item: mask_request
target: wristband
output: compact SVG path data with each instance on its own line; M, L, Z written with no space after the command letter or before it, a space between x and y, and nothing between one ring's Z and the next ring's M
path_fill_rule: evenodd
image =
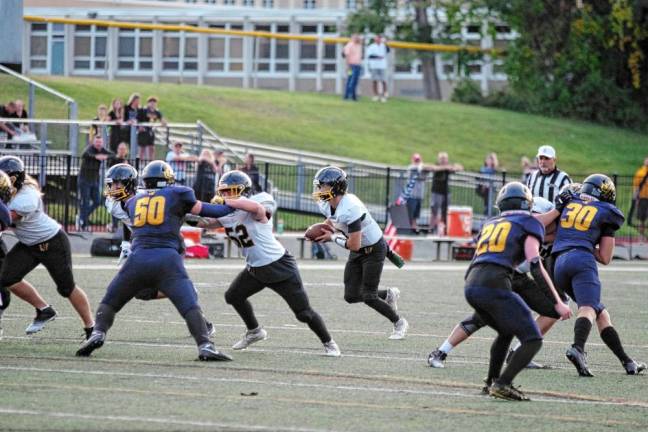
M340 234L335 234L332 238L332 239L335 243L343 248L347 249L347 238Z

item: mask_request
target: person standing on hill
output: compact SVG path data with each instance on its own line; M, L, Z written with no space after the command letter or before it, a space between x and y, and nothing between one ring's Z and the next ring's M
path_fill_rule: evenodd
M347 68L347 79L344 100L350 100L357 101L356 89L359 81L362 69L362 40L358 34L354 34L349 42L343 47L343 55L345 59Z

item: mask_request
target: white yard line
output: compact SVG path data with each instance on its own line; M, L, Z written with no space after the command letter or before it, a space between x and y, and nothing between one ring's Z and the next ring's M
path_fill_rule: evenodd
M208 428L213 428L239 430L264 431L308 432L329 432L330 430L276 426L269 427L236 423L226 423L203 421L177 420L177 419L161 417L145 417L102 415L40 411L10 408L0 406L0 413L14 415L59 418L69 418L85 420L108 421L112 421L130 423L147 423Z

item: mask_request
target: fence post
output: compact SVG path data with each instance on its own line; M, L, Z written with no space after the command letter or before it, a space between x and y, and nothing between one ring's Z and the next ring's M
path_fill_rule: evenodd
M612 176L612 180L615 186L618 184L618 174L616 173L615 172Z
M136 126L133 124L131 124L130 129L130 154L133 155L137 155L138 153L137 134L136 130Z
M304 179L305 168L302 163L298 163L297 168L297 177L296 181L297 181L296 189L295 202L296 210L301 210L301 201L302 195L304 191L303 179Z
M70 184L71 180L71 159L72 157L69 153L66 157L66 183L64 203L64 229L67 233L69 229L68 223L70 212L69 213L70 198L70 194L72 193Z
M270 163L266 162L264 164L264 191L267 192L268 192L268 184L269 168L269 164Z
M202 123L198 122L197 125L198 142L199 146L200 152L202 152L204 144L203 141L203 128ZM167 137L169 133L169 129L167 127ZM169 143L167 141L167 147Z
M39 179L39 183L42 189L46 186L47 163L47 123L41 121L40 126L40 149L39 164L40 168Z
M390 194L390 177L391 171L390 167L386 167L386 179L385 192L386 190L385 197L385 225L386 225L389 218L389 214Z
M346 170L348 182L348 188L349 192L354 193L355 193L355 187L354 182L355 184L353 173L353 168L354 168L353 164L349 164L347 167L347 172Z
M76 155L78 154L78 123L72 123L69 128L69 146L71 154ZM71 102L69 106L69 119L77 121L78 117L78 107L76 102Z
M502 174L502 186L506 184L507 180L507 171L505 170L503 170L501 174Z
M30 81L29 85L28 104L28 117L31 119L36 118L34 117L35 111L35 88L34 83ZM35 125L36 124L32 123L28 125L31 131L31 132L35 132Z
M494 181L493 181L492 177L489 177L488 182L489 186L488 187L488 208L484 210L486 210L486 214L489 218L492 216L493 200L493 192L495 185Z

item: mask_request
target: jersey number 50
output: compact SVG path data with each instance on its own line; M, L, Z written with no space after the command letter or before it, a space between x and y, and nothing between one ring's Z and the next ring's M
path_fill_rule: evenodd
M567 211L563 219L562 217L560 222L561 228L574 228L580 231L587 231L590 227L593 220L598 210L595 206L582 206L584 205L577 203L569 203L566 207Z
M135 207L135 216L133 222L133 227L140 227L146 224L151 225L161 225L164 221L165 198L162 196L155 196L153 197L144 197L137 200Z
M507 221L493 224L487 224L483 229L477 244L476 256L486 252L496 253L500 253L504 251L506 245L506 241L511 229L511 223Z

